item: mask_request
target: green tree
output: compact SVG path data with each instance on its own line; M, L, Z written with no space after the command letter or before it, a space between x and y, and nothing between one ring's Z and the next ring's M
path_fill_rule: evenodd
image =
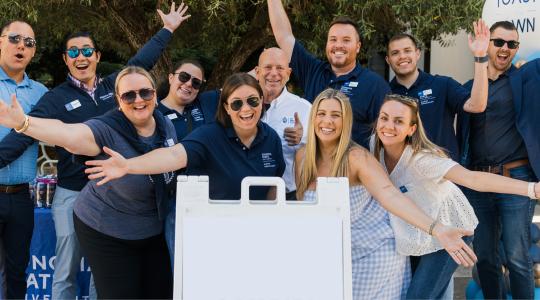
M161 0L2 0L0 4L0 20L4 22L12 18L26 19L34 26L40 47L36 62L30 70L36 75L46 73L57 82L64 80L65 72L60 66L61 41L67 33L84 29L93 32L98 44L105 54L103 58L112 63L123 63L161 27L160 21L155 11L157 8L168 9L169 2ZM411 31L428 47L431 41L446 33L454 33L463 28L468 29L473 20L480 17L483 1L474 0L367 0L361 1L339 0L283 0L292 23L295 36L317 55L324 57L324 46L329 22L337 15L348 15L358 21L362 34L362 62L374 53L383 51L390 36L398 32ZM235 72L253 67L257 55L263 47L272 46L274 42L268 19L265 0L186 0L192 17L178 29L168 50L153 72L159 78L164 78L175 60L190 57L200 59L209 71L209 87L215 87L221 85L225 77Z

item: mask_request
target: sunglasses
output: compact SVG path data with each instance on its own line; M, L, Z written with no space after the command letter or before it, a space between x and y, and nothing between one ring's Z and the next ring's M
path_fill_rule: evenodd
M194 89L199 90L204 82L204 81L201 80L192 76L192 75L186 72L183 71L178 73L174 73L172 74L178 75L178 80L183 83L187 83L191 78L191 84Z
M34 38L30 37L25 37L19 34L16 34L12 33L7 35L9 42L16 45L17 44L22 40L24 44L25 47L30 48L34 48L36 45L36 41ZM0 36L2 37L7 36L5 35Z
M132 90L124 93L120 95L120 99L125 103L127 104L131 104L135 102L137 98L137 95L139 95L141 99L145 101L149 101L154 99L155 91L154 89L148 88L141 88L143 89L136 90Z
M494 46L499 47L503 47L505 43L509 49L517 49L520 43L517 41L512 41L514 40L508 41L502 39L498 39L498 38L496 39L490 39L490 41L493 41Z
M230 108L234 111L239 111L243 106L244 105L244 101L240 99L238 99L231 101L229 104ZM248 105L254 108L258 107L260 103L260 99L259 97L251 96L253 97L248 97L246 101Z
M84 57L91 57L93 54L95 50L95 48L87 47L81 48L71 47L65 51L70 58L74 59L78 57L81 52Z

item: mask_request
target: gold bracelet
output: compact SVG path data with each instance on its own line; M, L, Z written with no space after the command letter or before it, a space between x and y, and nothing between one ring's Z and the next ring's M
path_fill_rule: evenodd
M18 133L23 133L28 129L29 125L29 119L28 115L25 115L25 120L22 127L20 129L14 128L14 130Z
M432 236L433 234L433 230L437 223L437 220L434 220L432 224L431 222L430 228L429 226L428 234Z

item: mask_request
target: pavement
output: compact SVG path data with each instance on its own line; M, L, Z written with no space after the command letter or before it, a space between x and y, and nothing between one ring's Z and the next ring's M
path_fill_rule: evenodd
M472 268L459 267L454 274L454 299L457 300L466 299L465 294L466 287L468 283L472 278L471 272ZM540 206L538 201L537 203L533 220L533 222L540 225Z

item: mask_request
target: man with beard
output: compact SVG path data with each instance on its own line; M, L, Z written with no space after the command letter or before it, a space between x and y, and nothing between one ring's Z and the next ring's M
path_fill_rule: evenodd
M4 253L0 256L0 260L5 258L6 292L7 299L25 299L26 287L26 275L25 271L30 257L29 252L34 223L33 210L34 206L30 196L28 183L34 179L36 172L37 143L31 141L16 158L0 166L0 234L1 240L0 244L3 248ZM1 27L0 46L0 99L8 100L15 93L26 113L35 106L39 99L47 90L42 84L28 78L25 70L36 52L36 41L32 27L24 21L12 21ZM0 139L10 133L10 129L0 126ZM15 130L25 129L23 127Z
M355 22L347 17L337 17L330 25L327 38L326 49L327 62L319 60L306 50L294 37L290 23L283 6L281 0L268 0L269 18L276 41L279 46L286 54L295 77L304 91L306 100L312 102L319 93L329 87L340 90L350 98L354 113L352 139L366 148L372 131L372 125L376 118L385 95L391 90L385 80L373 72L360 66L357 62L357 56L360 51L361 44L360 35Z
M488 69L489 85L487 109L482 113L462 117L458 125L463 138L462 164L473 170L489 172L535 183L540 173L540 148L538 112L540 112L540 68L538 60L527 64L518 70L511 63L519 48L519 34L514 24L508 21L499 21L490 27L490 43L488 49ZM534 192L534 183L529 185L529 197L501 194L484 193L467 190L465 192L479 220L479 224L475 231L473 245L478 258L477 267L483 294L486 299L506 298L503 276L501 269L502 254L499 247L501 240L510 276L511 295L513 299L534 299L534 279L532 269L532 262L528 251L530 244L530 229L535 203L528 198L539 198ZM475 84L471 81L465 85L469 88Z
M416 40L412 35L404 33L393 36L388 43L386 61L397 76L389 83L393 93L413 97L419 99L419 108L421 119L429 139L439 146L447 150L453 160L458 161L459 157L458 143L454 128L454 122L456 115L463 112L478 113L483 112L487 104L488 85L487 74L487 50L489 43L489 29L483 20L473 23L475 37L469 39L469 48L474 56L475 82L471 92L465 88L461 84L449 77L429 74L418 69L417 65L421 54Z
M78 32L68 36L63 46L65 47L62 57L69 71L66 81L45 94L29 115L41 118L52 118L60 120L66 123L78 123L103 114L117 106L114 95L114 86L118 71L103 78L96 74L96 69L100 59L100 52L92 36L87 32ZM74 230L73 219L73 206L80 192L89 180L84 172L85 166L74 160L74 156L64 148L56 147L56 151L58 158L58 185L53 199L52 212L56 234L56 259L52 287L52 299L76 299L77 287L77 273L80 267L81 254L78 240ZM188 6L180 5L176 10L173 2L169 15L157 10L164 26L128 61L127 65L135 65L150 70L155 64L171 39L173 33L188 16L184 16ZM0 141L0 167L3 167L20 156L34 141L31 137L13 132ZM32 160L34 166L37 153ZM91 288L90 297L94 296Z

